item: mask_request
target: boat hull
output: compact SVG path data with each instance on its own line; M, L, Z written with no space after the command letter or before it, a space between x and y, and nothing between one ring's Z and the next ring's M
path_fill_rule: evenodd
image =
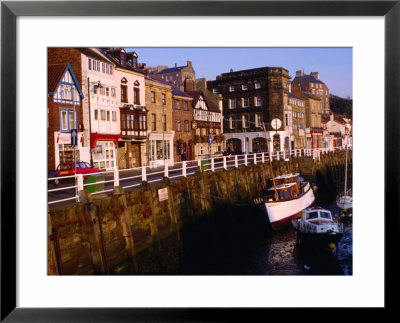
M336 202L337 206L341 209L347 210L352 208L353 203L352 202L352 197L350 196L343 196L339 198L338 198Z
M283 201L273 201L265 203L266 209L268 215L269 221L273 230L278 230L284 226L293 219L294 219L300 216L303 210L307 208L313 204L315 200L314 194L309 184L307 184L306 192L299 197L294 199Z
M339 242L343 235L343 233L306 233L299 230L296 230L298 244L303 245L308 245L316 247L321 247L328 248L331 243L333 243L337 246Z

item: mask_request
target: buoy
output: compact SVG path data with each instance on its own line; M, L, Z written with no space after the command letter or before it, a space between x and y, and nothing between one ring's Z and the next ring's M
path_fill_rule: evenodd
M331 242L329 245L330 250L331 249L333 249L337 246L335 244Z

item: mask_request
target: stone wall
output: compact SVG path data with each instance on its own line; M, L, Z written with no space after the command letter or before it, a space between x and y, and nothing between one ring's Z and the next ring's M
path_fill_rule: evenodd
M212 172L200 172L195 176L171 181L165 177L163 184L149 186L145 181L142 188L127 193L119 186L113 195L92 195L82 191L82 202L69 206L49 210L48 229L48 275L134 274L155 273L146 267L148 256L152 254L157 258L169 257L173 250L169 248L162 248L163 243L171 238L179 240L181 230L186 226L192 224L217 210L225 210L236 205L251 204L254 198L259 197L260 190L266 186L267 179L271 177L270 163L265 163ZM283 161L273 161L273 171L275 176L286 173L288 164ZM291 171L299 171L307 159L294 157L290 162ZM159 201L158 189L168 188L168 200ZM335 162L337 159L327 157L326 161Z

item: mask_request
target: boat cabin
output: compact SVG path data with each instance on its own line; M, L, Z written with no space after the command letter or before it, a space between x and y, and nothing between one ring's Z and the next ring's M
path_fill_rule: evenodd
M324 222L333 222L332 213L328 210L317 207L313 207L315 208L309 208L303 211L302 217L302 221L316 224L320 224Z
M290 183L286 184L282 184L276 185L276 191L278 198L279 201L289 200L293 199L297 197L299 193L298 192L297 183ZM274 201L276 200L275 195L275 191L274 187L271 187L263 191L263 195L266 196L266 200L269 201Z
M286 174L278 176L274 178L276 187L280 186L282 190L283 188L284 190L285 185L295 184L294 187L290 187L292 191L294 188L294 193L298 195L299 193L300 195L301 189L300 175L301 174L298 173L294 174Z

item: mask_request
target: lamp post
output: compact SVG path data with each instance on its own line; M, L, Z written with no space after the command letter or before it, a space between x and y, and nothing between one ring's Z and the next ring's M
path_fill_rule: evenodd
M94 82L90 82L90 78L88 76L87 80L87 84L88 100L88 106L89 124L89 144L90 162L92 166L93 164L92 143L91 138L91 113L90 94L90 84L97 84L97 87L101 87L101 83L100 81Z

